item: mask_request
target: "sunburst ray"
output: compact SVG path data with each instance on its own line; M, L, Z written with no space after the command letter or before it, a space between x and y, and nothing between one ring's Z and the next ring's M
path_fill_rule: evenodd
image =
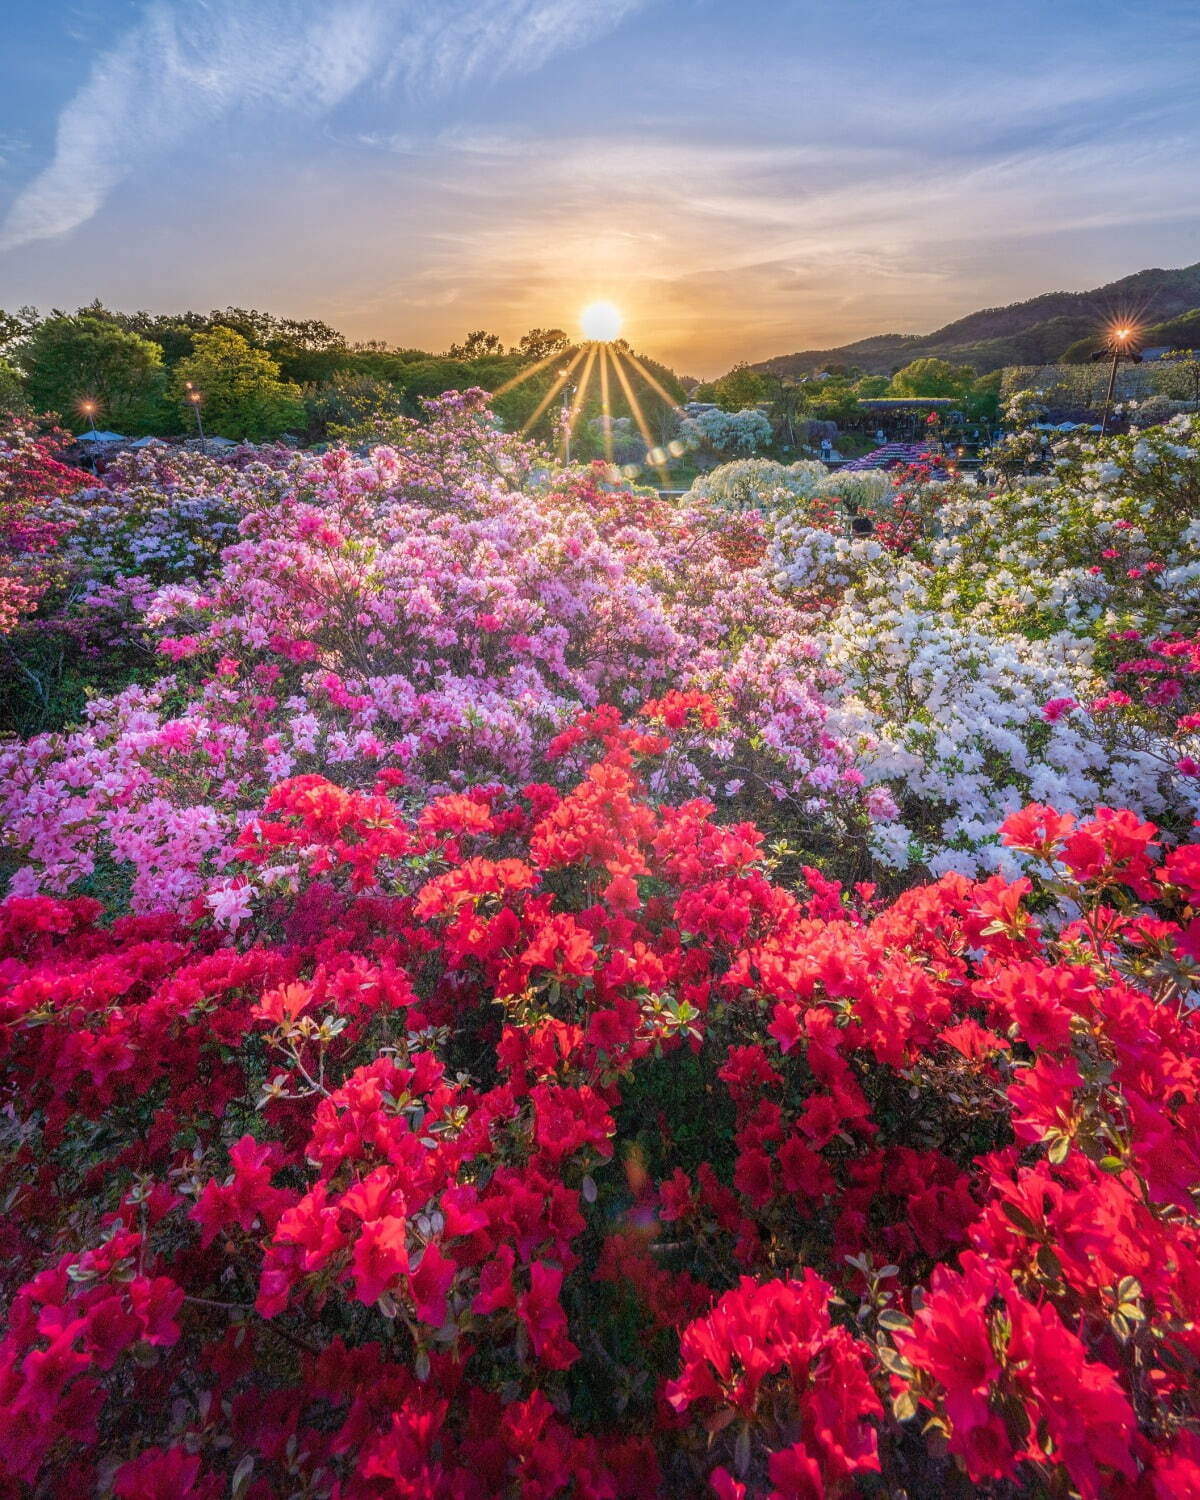
M608 345L600 344L600 379L603 426L604 451L606 460L611 467L614 462L614 437L612 427L613 420L610 397L609 362Z
M522 426L522 434L527 434L541 417L550 404L561 391L565 383L583 357L585 351L582 347L577 349L569 364L561 370L558 380L552 384L532 414Z
M587 357L582 374L577 385L563 435L563 453L565 459L570 439L574 431L585 400L599 345L593 342L587 349Z
M682 412L679 404L664 388L633 352L626 350L626 357L651 388L676 413Z
M556 360L563 358L569 351L560 349L547 355L530 365L523 367L517 374L500 386L492 393L494 397L500 396L517 387L543 370Z
M667 481L667 472L665 462L653 460L651 456L657 449L640 404L625 371L619 351L613 350L613 364L627 401L647 447L647 459L657 470L664 486Z

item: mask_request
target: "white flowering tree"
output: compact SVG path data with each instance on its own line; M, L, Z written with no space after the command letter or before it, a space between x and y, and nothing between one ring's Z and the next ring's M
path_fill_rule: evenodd
M680 435L684 442L695 448L706 448L717 454L753 455L772 441L773 434L771 424L766 414L754 407L732 413L713 406L685 417L680 424Z

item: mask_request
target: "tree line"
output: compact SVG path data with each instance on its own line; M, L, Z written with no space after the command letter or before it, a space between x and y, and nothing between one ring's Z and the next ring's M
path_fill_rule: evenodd
M243 308L173 314L123 313L96 302L71 312L56 308L44 316L31 307L0 313L0 409L53 414L78 433L92 424L126 434L184 435L198 431L197 406L206 434L261 442L291 433L307 443L362 434L378 421L419 414L421 398L476 385L496 392L530 366L546 360L548 366L497 399L497 409L508 424L520 426L536 409L557 374L552 356L571 347L567 334L558 328L533 328L509 347L488 330L473 330L442 353L372 341L352 342L322 319L292 319ZM643 360L675 400L685 394L674 372L651 360ZM551 404L543 420L549 429L557 409Z
M353 342L321 319L292 319L249 308L160 314L115 311L97 301L73 311L0 310L0 408L51 414L77 432L95 424L131 436L147 433L168 436L198 432L260 442L291 433L305 443L361 437L395 417L419 414L421 398L477 385L497 393L496 410L509 426L521 426L543 406L539 429L550 434L561 403L546 399L560 374L556 353L568 357L572 342L562 328L533 328L508 347L495 333L477 328L441 353L371 341ZM735 412L757 407L766 412L779 441L789 447L801 439L804 422L862 425L861 400L881 396L958 397L971 416L985 417L995 412L1000 372L978 378L972 369L935 358L918 359L887 378L840 366L802 380L765 373L741 364L711 383L688 382L660 363L640 356L670 400L644 385L638 394L644 417L657 442L666 441L678 416L672 404L693 397ZM581 433L603 421L597 390L586 393Z

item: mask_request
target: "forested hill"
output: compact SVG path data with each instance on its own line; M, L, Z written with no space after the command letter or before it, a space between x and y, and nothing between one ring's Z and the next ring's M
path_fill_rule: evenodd
M1115 319L1135 321L1144 329L1148 340L1190 348L1200 334L1198 320L1185 315L1200 312L1200 262L1180 269L1146 269L1088 292L1049 292L1024 302L977 311L926 335L883 334L830 349L802 351L761 361L752 368L780 375L800 375L839 364L858 366L863 372L887 374L917 358L932 356L974 366L980 373L1010 365L1031 365L1084 357L1096 344L1098 331Z

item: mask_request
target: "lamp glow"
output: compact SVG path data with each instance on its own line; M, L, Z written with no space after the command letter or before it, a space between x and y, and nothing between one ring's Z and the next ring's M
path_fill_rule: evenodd
M622 327L623 319L620 310L610 301L601 300L588 305L581 315L581 329L586 339L595 342L611 342L619 336Z

